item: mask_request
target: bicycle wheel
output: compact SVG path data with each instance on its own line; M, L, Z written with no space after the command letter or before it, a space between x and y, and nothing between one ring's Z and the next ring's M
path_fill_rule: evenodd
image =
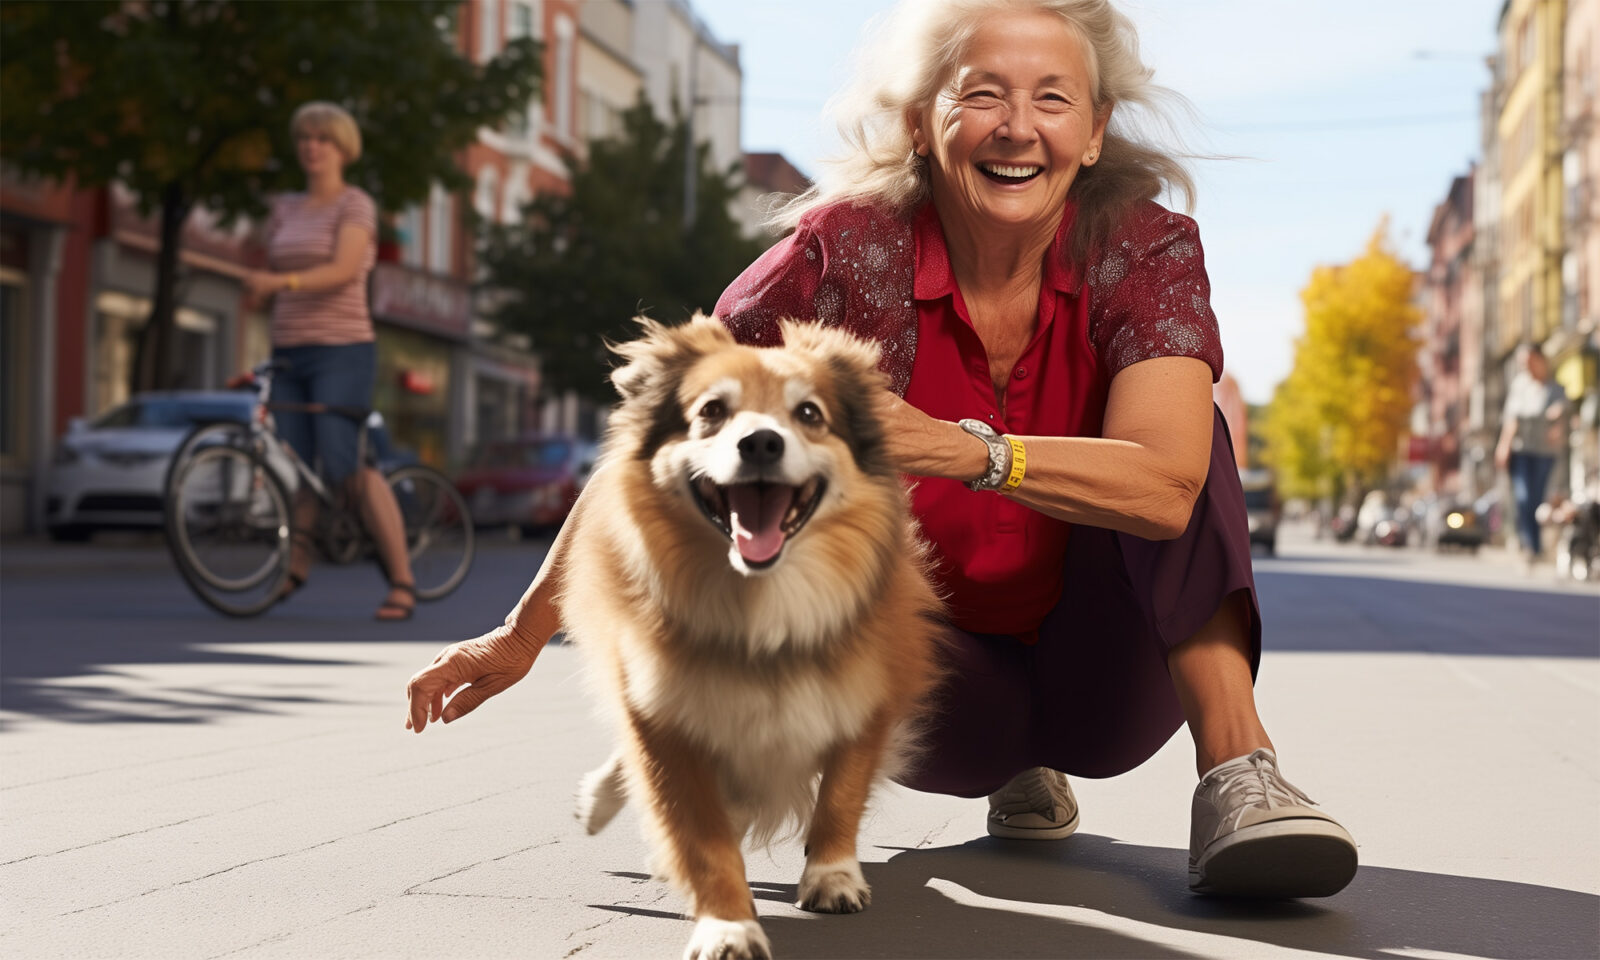
M249 428L243 424L232 421L217 421L196 425L181 442L169 462L163 485L163 489L169 498L173 489L173 481L179 468L190 460L197 450L210 446L225 445L248 449L251 445Z
M435 600L447 595L458 587L469 571L475 552L474 530L466 503L454 486L440 473L426 466L413 465L399 468L387 474L386 479L400 508L405 530L407 548L419 600Z
M260 457L230 444L203 447L175 468L169 490L166 522L169 546L183 579L203 602L226 615L242 617L258 615L275 602L288 571L290 551L290 501L282 483Z

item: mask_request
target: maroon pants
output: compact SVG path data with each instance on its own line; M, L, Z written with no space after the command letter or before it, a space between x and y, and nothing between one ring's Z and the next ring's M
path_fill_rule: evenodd
M1037 645L1027 645L1010 636L974 634L953 629L948 656L951 673L933 713L925 753L901 782L922 791L974 797L992 793L1021 771L1038 765L1083 777L1109 777L1133 769L1154 754L1182 724L1183 716L1166 664L1167 651L1196 633L1232 592L1247 591L1250 609L1252 673L1259 663L1261 627L1254 586L1245 507L1227 427L1219 411L1215 414L1210 471L1184 534L1175 540L1153 541L1100 528L1075 526L1068 541L1062 598L1040 627Z

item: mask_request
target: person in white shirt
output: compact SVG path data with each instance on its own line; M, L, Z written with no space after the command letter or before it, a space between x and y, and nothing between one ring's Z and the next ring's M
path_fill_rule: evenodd
M1509 384L1502 419L1502 429L1495 455L1496 465L1509 471L1515 507L1515 526L1520 546L1530 564L1541 554L1540 529L1535 513L1544 498L1545 490L1561 447L1561 419L1566 409L1567 399L1561 386L1550 378L1549 363L1542 350L1524 344L1518 351L1520 369Z

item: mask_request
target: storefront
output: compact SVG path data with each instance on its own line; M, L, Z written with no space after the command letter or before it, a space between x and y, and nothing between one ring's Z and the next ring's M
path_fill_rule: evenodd
M385 417L393 443L416 453L424 463L447 469L460 457L464 431L460 412L466 408L466 345L469 339L471 297L465 283L391 262L379 262L372 273L370 300L376 331L378 363L374 405Z
M240 366L240 309L244 294L242 279L248 264L248 225L242 224L224 232L210 212L198 209L191 214L183 232L171 379L157 389L206 389L219 387ZM150 316L156 283L157 223L139 214L134 194L119 186L109 188L109 235L94 244L87 413L95 415L127 399L138 341Z
M34 528L42 514L42 493L57 432L57 379L53 375L60 332L57 315L63 256L73 213L71 192L42 181L26 180L0 170L0 532L10 536Z
M537 426L540 377L536 358L524 351L517 351L484 341L475 341L470 349L471 397L466 435L469 446L473 447L486 441L511 438L535 431Z

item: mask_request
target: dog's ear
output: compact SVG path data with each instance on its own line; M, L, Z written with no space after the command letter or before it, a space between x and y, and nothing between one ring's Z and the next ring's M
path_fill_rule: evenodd
M611 372L611 380L625 402L655 391L664 381L674 380L697 359L714 350L734 343L732 335L718 319L697 312L686 324L670 327L643 316L635 318L641 329L641 336L631 341L607 346L625 362Z
M863 381L870 385L887 386L887 377L880 372L881 347L875 342L858 337L842 329L817 322L804 322L791 319L780 320L780 328L785 346L812 355L837 375Z
M663 325L645 316L636 316L633 321L640 327L640 337L623 343L607 343L608 348L624 362L613 370L610 379L625 402L639 396L660 370L666 329Z
M879 367L881 351L877 343L860 338L840 329L819 324L784 320L780 325L786 347L810 355L819 366L828 371L834 402L838 412L833 424L834 430L849 446L859 469L868 474L893 474L893 470L884 457L883 428L876 411L880 392L888 388L889 380Z

